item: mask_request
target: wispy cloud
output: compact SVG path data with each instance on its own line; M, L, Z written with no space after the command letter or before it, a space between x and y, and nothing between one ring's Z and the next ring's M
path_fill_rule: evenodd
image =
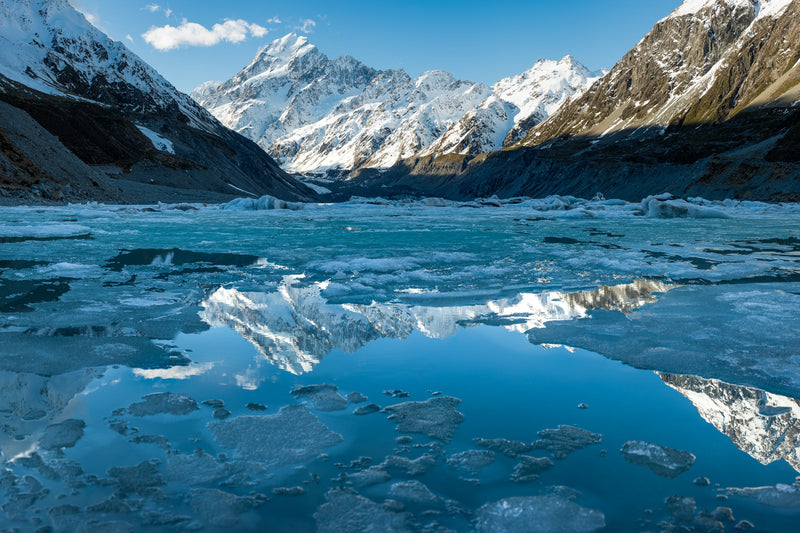
M176 27L169 25L151 28L146 32L142 36L147 43L159 50L166 51L185 46L213 46L225 41L233 43L238 43L244 41L250 36L260 38L267 34L268 30L260 25L240 19L236 20L226 20L221 24L216 24L209 29L198 23L188 22L185 18L181 25Z
M151 3L144 6L142 9L148 11L152 13L163 12L165 17L169 17L173 14L173 10L167 7L164 7L160 5L155 3Z
M312 33L316 27L317 23L312 19L305 19L301 21L301 25L296 28L303 33Z
M266 21L267 23L272 24L282 24L282 22L281 20L278 16L274 16Z
M134 42L134 41L133 37L129 34L128 33L125 37L125 39L132 43Z

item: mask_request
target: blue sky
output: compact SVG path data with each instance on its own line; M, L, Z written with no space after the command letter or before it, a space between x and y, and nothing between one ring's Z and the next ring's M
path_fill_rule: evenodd
M407 0L400 2L373 0L293 0L289 2L242 0L71 0L90 20L115 39L123 42L183 91L189 91L204 80L226 80L247 64L263 45L292 31L305 34L330 58L347 53L377 69L402 68L414 75L436 68L451 71L459 78L491 84L503 77L517 74L529 68L538 58L558 59L570 53L591 69L610 68L628 50L633 47L652 26L680 4L680 0L502 0L478 2L469 0Z

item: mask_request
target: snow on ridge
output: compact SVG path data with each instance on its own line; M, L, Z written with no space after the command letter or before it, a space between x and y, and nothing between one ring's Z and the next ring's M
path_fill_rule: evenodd
M174 155L175 153L174 147L172 141L169 140L153 131L143 126L137 124L136 126L140 131L144 135L150 140L155 148L160 151L169 153Z
M373 70L347 55L330 60L304 37L289 34L262 48L251 63L235 76L215 89L205 83L192 94L224 124L255 141L287 170L294 173L313 174L329 170L348 170L359 167L387 168L406 158L425 154L433 145L441 153L461 152L466 144L469 152L494 150L502 146L509 130L534 115L539 120L545 118L575 93L586 88L603 73L591 73L571 56L555 61L540 60L531 70L520 76L505 79L490 87L480 83L458 80L450 73L441 69L424 72L414 79L401 69L382 71ZM466 135L475 124L481 124L477 135ZM468 121L463 128L450 132L460 121Z
M769 16L773 17L778 15L794 0L685 0L682 4L671 13L667 18L671 18L697 14L701 10L708 7L713 7L722 3L726 4L732 8L745 8L750 7L753 9L757 19Z
M88 87L100 78L101 83L118 84L133 88L151 99L151 104L129 103L128 108L143 112L154 106L161 110L165 110L176 104L195 127L211 131L218 126L210 114L187 96L181 93L155 70L120 42L114 41L95 27L66 0L15 0L0 2L0 75L31 88L50 94L69 97L82 97L81 90L62 80L72 78L72 73L65 77L61 75L68 69L73 70Z

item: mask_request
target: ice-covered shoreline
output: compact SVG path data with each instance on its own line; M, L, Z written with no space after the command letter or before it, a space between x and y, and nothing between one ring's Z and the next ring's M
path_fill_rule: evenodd
M589 219L642 217L668 219L677 218L710 219L741 218L767 216L800 216L800 203L783 202L777 203L733 199L711 200L699 197L680 198L669 193L648 196L637 202L615 199L607 199L598 193L592 200L566 195L553 195L542 198L521 197L507 198L490 197L464 201L450 200L438 197L412 197L397 199L389 199L381 197L353 197L348 201L333 203L307 203L286 201L268 195L257 198L238 198L226 203L217 204L199 203L172 203L116 205L95 202L47 206L0 206L0 210L12 211L21 210L53 211L83 209L99 211L134 212L189 212L203 210L252 211L307 211L314 212L333 209L353 209L376 210L391 208L402 208L414 213L430 208L442 213L467 209L486 209L500 212L525 210L542 219Z

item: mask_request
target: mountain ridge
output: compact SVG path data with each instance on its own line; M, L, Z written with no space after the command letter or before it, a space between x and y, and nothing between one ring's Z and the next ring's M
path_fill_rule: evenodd
M592 73L569 55L559 62L539 61L529 70L518 76L501 80L491 88L483 84L459 80L447 71L431 70L413 78L401 69L377 71L347 55L330 60L303 36L289 34L260 49L252 62L231 79L219 85L202 84L191 95L225 124L255 141L291 172L312 173L329 170L346 171L361 168L388 168L404 159L418 154L462 152L473 155L502 147L509 134L515 141L577 91L581 90L602 73ZM524 93L529 89L540 92L529 98Z
M246 191L254 196L270 194L292 200L316 198L315 193L283 172L270 158L250 142L221 125L214 117L177 89L121 43L112 40L92 25L65 0L17 0L0 4L0 100L24 113L3 113L0 128L9 146L0 151L4 202L39 202L91 199L104 201L146 203L164 200L225 201ZM48 146L60 145L56 151L19 144L26 131L37 131L35 136ZM20 165L19 151L25 152L26 164ZM76 155L79 161L68 160L67 152ZM39 185L43 179L48 184L44 189ZM56 138L47 137L38 127Z
M630 200L667 191L677 195L780 201L800 201L800 46L800 0L688 0L660 22L599 81L528 132L523 140L501 151L468 158L453 155L412 158L379 175L368 172L356 173L353 187L382 189L387 194L430 194L458 199L497 194L503 196L565 194L591 196L598 192Z

